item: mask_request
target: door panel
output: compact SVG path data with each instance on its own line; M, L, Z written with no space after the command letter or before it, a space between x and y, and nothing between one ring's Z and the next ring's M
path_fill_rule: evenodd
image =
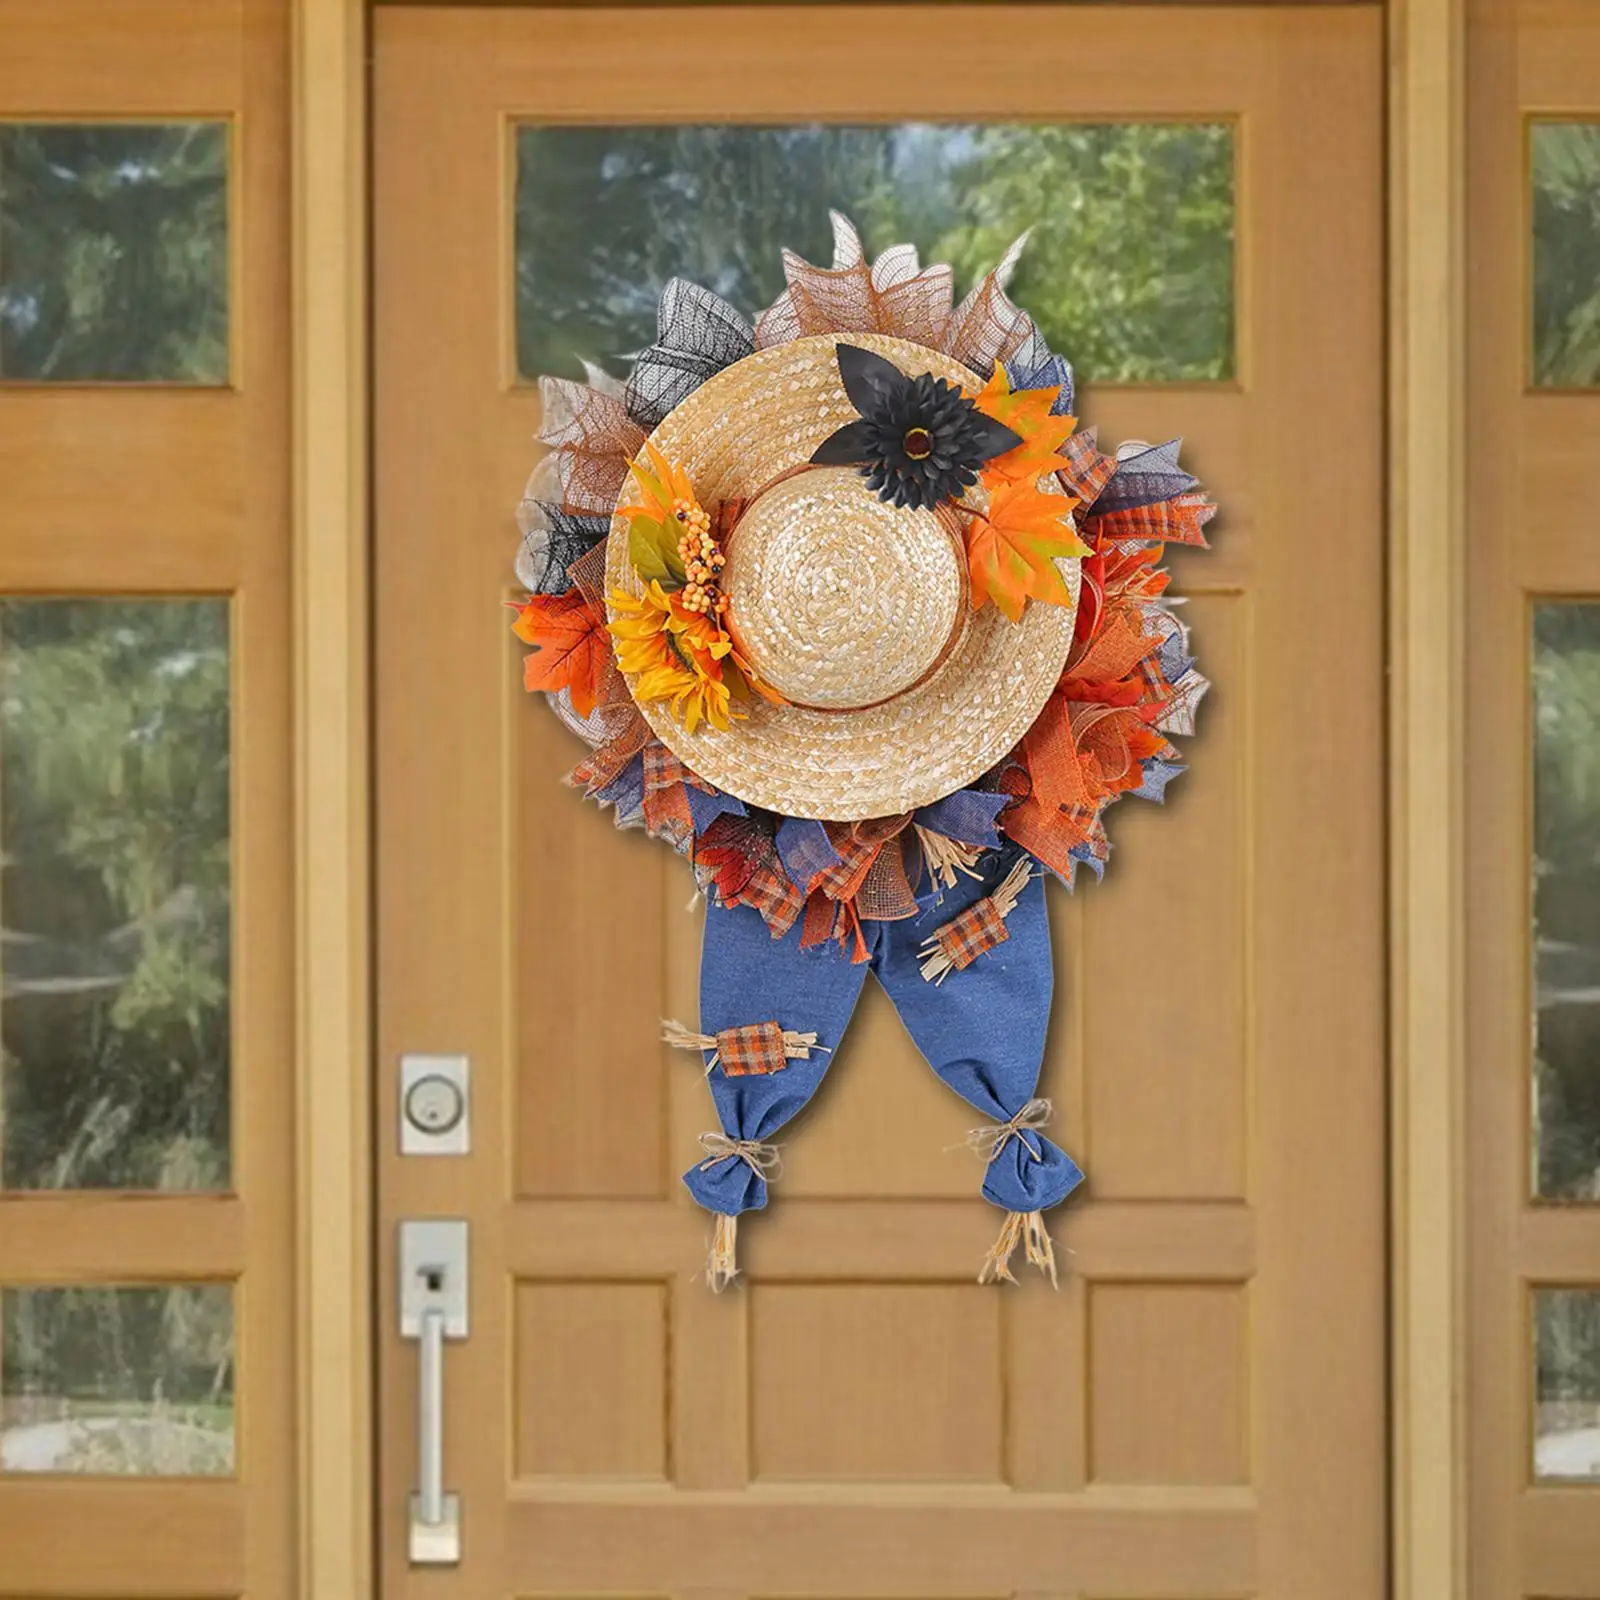
M376 16L375 143L380 1104L391 1129L401 1051L462 1051L473 1062L473 1151L462 1158L383 1157L382 1218L467 1217L472 1227L473 1331L445 1350L445 1478L465 1506L459 1571L408 1570L403 1508L414 1483L417 1355L397 1337L392 1250L384 1243L381 1400L385 1594L761 1595L1375 1598L1384 1584L1381 553L1381 24L1364 8L1176 11L981 7L572 11L383 9ZM1040 1281L1000 1292L972 1281L996 1224L956 1143L971 1114L932 1080L876 995L869 996L815 1111L794 1130L776 1205L741 1233L742 1284L715 1298L700 1279L709 1224L677 1182L711 1113L701 1076L657 1042L660 1016L693 1016L699 929L687 873L665 848L612 827L558 782L581 749L524 693L502 612L539 399L517 376L518 128L983 124L1224 124L1233 148L1233 344L1212 380L1118 385L1083 358L1084 410L1106 441L1186 435L1185 454L1223 505L1213 553L1174 560L1204 665L1219 683L1165 814L1118 812L1111 874L1053 902L1059 1000L1042 1087L1090 1183L1053 1223L1070 1269L1058 1294ZM1158 921L1177 950L1165 992L1148 997L1138 953ZM528 302L558 326L573 292L556 284ZM537 205L572 204L552 178Z
M288 192L289 8L279 0L157 0L138 8L0 0L0 702L0 1591L8 1597L288 1595L294 1583L294 1080Z
M1469 1455L1473 1599L1600 1593L1600 1131L1595 1069L1600 821L1591 773L1600 700L1600 543L1595 537L1592 482L1600 429L1600 344L1595 337L1595 286L1600 277L1600 15L1575 0L1476 0L1471 16L1469 437L1507 440L1505 451L1475 449L1468 456L1467 828L1469 841L1467 1099L1471 1214Z

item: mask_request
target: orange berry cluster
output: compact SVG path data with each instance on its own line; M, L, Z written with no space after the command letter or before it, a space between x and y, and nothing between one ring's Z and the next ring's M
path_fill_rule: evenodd
M686 529L677 544L678 554L685 564L686 581L679 597L686 609L704 614L719 613L726 608L726 598L718 592L718 578L726 559L712 538L710 517L696 502L680 498L674 500L672 509L675 519Z

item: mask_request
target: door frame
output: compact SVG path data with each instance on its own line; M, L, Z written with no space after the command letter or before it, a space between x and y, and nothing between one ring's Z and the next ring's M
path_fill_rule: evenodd
M1389 0L1387 49L1389 282L1388 816L1389 820L1391 1589L1396 1600L1461 1600L1466 1593L1465 1468L1464 904L1465 900L1463 655L1465 626L1465 115L1465 0ZM370 702L369 172L367 74L372 0L293 0L294 453L298 1247L299 1567L303 1600L346 1600L373 1593L373 1291L372 1124Z

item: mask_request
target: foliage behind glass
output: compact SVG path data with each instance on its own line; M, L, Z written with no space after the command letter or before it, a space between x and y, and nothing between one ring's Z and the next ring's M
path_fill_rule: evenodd
M221 600L15 600L0 603L0 920L3 924L3 995L0 999L0 1180L7 1189L219 1189L229 1182L229 709L228 604Z
M33 381L165 381L219 384L228 378L227 130L222 123L0 124L0 378Z
M674 274L704 284L752 317L781 293L784 246L823 266L831 260L830 207L852 216L871 252L905 240L918 244L925 262L950 261L962 294L1024 230L1033 229L1011 290L1083 379L1110 381L1219 380L1233 376L1234 175L1232 130L1223 124L1129 124L1112 125L521 127L517 137L516 272L518 362L521 374L581 377L584 357L623 371L622 357L653 341L659 289Z
M1535 1475L1539 1478L1600 1479L1600 1292L1587 1288L1540 1288L1533 1296L1535 1353Z
M1600 385L1600 123L1548 122L1534 124L1531 131L1533 238L1533 379L1540 386L1583 387Z
M1536 1194L1549 1199L1600 1201L1600 603L1551 602L1535 607L1533 629L1534 747L1534 852L1532 894L1535 946L1535 1046L1537 1097L1534 1160Z
M94 1286L0 1290L0 1471L157 1476L230 1475L234 1466L234 1352L232 1292L226 1285L202 1284L131 1288Z

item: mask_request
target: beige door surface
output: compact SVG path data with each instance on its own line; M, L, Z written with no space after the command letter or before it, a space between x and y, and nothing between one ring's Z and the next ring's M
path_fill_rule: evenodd
M384 1595L888 1596L1376 1600L1385 1587L1382 713L1381 17L1369 8L1061 9L774 7L654 11L381 8L375 17L376 564L382 1586ZM1236 154L1236 357L1226 382L1090 387L1081 407L1106 440L1176 437L1225 509L1210 554L1174 562L1204 666L1218 684L1167 809L1113 817L1117 853L1105 882L1052 896L1059 997L1041 1091L1056 1102L1055 1136L1088 1170L1087 1188L1052 1218L1065 1281L980 1288L974 1273L998 1223L957 1143L972 1114L922 1068L882 996L871 991L813 1112L793 1129L774 1206L741 1231L742 1283L718 1298L701 1281L708 1225L678 1181L712 1112L693 1060L658 1045L658 1018L693 1015L699 926L685 869L661 844L618 831L558 781L580 748L524 693L504 611L538 392L516 377L511 307L513 143L517 123L988 121L1190 120L1230 125ZM467 1218L472 1235L472 1335L445 1352L445 1477L463 1499L463 1560L454 1570L408 1567L404 1511L415 1477L417 1356L397 1335L393 1230L408 1217ZM432 1159L397 1154L395 1064L402 1051L465 1052L474 1075L471 1155ZM1140 959L1157 924L1176 948L1152 999Z

